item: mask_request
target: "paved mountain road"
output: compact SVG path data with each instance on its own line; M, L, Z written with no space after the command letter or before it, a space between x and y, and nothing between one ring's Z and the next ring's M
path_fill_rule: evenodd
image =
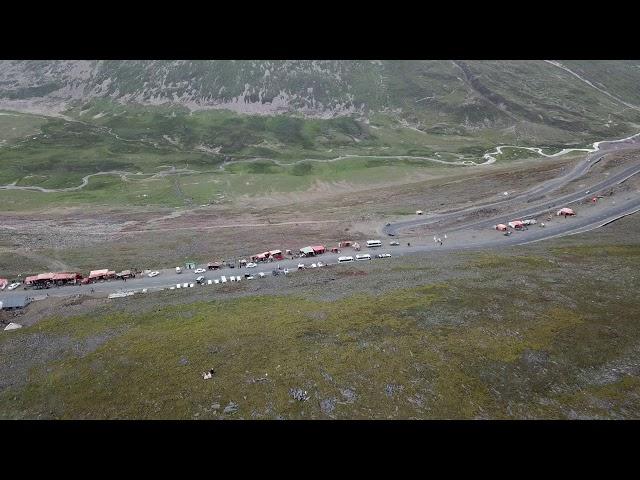
M640 149L639 134L634 136L619 141L601 142L597 145L598 151L590 153L571 170L562 176L551 179L541 183L524 192L495 201L458 210L432 214L420 218L396 222L387 225L382 228L382 234L398 235L401 231L419 226L433 224L442 221L461 217L465 214L523 199L529 203L540 200L533 208L511 213L512 219L528 215L532 215L545 210L541 205L546 204L549 209L563 202L575 201L595 194L599 191L612 187L640 172L640 160L620 172L611 176L605 180L585 189L582 196L578 193L563 196L556 199L545 199L541 198L550 193L585 175L591 167L601 160L605 155L614 151L624 151ZM590 194L585 194L586 190L590 190ZM496 218L501 221L502 216Z
M507 238L497 232L490 238L474 239L472 235L468 235L463 244L447 244L439 246L427 240L425 244L402 245L394 247L388 246L388 239L383 240L387 245L381 248L363 249L362 253L369 253L373 256L381 252L391 253L393 257L422 252L444 252L500 248L526 244L587 231L597 228L624 216L640 211L640 195L635 194L629 199L591 215L578 216L560 220L554 228L532 228L523 232L516 232ZM89 292L93 286L96 295L102 296L124 290L140 290L146 287L150 291L176 286L177 283L194 282L197 276L191 270L177 275L174 269L163 269L158 277L150 278L145 276L123 282L118 280L81 286L53 288L46 290L35 291L29 290L29 295L36 297L47 294L53 297L66 297ZM262 272L271 275L271 270L280 266L294 271L300 262L308 266L313 262L321 261L326 264L336 264L340 255L349 255L355 256L355 252L347 248L339 255L330 253L322 255L314 259L297 259L261 264L257 268L249 269L245 268L225 269L218 271L208 271L204 276L209 279L218 278L222 275L231 276ZM20 289L10 292L0 292L0 302L5 298L25 295L26 291ZM214 292L219 285L201 287L197 285L193 288L212 288ZM374 259L373 262L392 262L392 259ZM262 281L261 279L247 280L243 278L243 281ZM334 268L348 268L341 265Z

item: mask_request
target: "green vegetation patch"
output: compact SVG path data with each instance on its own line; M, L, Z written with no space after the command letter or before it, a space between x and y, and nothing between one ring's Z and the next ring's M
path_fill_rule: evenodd
M466 257L454 270L468 272L469 261L481 264L482 278L466 277L373 293L351 293L329 302L310 295L264 295L183 303L176 292L155 293L153 304L145 302L152 297L137 297L101 306L82 316L52 317L0 339L0 353L19 359L14 343L36 338L72 342L62 354L43 362L27 361L29 382L8 387L0 396L3 418L311 418L568 418L574 409L589 417L625 416L637 411L637 379L632 375L602 384L594 373L625 361L640 342L640 332L632 314L640 308L637 297L615 298L620 286L611 281L594 290L598 278L572 271L573 283L558 285L554 279L560 274L535 255L479 255ZM308 401L294 401L289 389L307 390ZM440 279L439 269L425 264L425 277ZM201 372L213 368L213 379L202 380ZM527 264L526 274L517 262L518 258ZM605 412L602 401L614 409ZM27 347L20 355L30 355Z

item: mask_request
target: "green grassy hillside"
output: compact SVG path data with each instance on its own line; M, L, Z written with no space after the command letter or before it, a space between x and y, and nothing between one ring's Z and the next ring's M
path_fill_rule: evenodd
M633 82L640 79L640 70L634 62L566 62L562 64L594 82L595 88L564 69L543 61L319 61L105 62L0 62L0 106L19 108L26 102L45 110L58 104L56 116L11 112L0 115L0 185L36 186L49 189L77 187L86 175L115 170L144 174L127 178L132 181L119 189L147 190L138 182L172 166L209 174L227 173L224 183L236 183L233 175L258 174L267 182L284 175L274 188L278 191L302 190L317 180L332 180L325 175L335 169L319 162L346 156L359 156L340 160L338 170L354 172L351 177L381 179L380 175L365 173L363 168L389 167L402 170L440 165L422 158L384 158L397 156L424 157L451 162L483 162L482 156L499 144L541 147L550 153L569 146L587 146L598 140L627 136L640 130L640 111L620 104L622 98L637 101ZM108 198L120 192L96 190L118 183L104 177L92 177L86 190L49 195L49 200L94 203L99 195ZM0 190L0 200L12 205L18 196L28 197L31 205L41 193ZM528 151L508 150L498 162L536 157ZM142 192L162 205L175 205L161 191ZM205 203L217 190L193 199ZM168 180L158 179L151 184L164 187ZM235 162L257 160L253 165Z
M477 254L397 260L384 267L369 265L298 274L295 280L274 279L218 287L153 294L108 303L67 300L55 307L32 305L34 318L42 318L36 325L0 335L0 351L7 367L0 376L0 418L72 418L76 419L153 418L198 419L232 418L257 419L361 418L372 419L441 418L605 418L609 419L638 418L640 383L633 367L640 337L636 316L640 304L637 296L619 296L621 289L637 288L638 245L598 246L573 250L559 245L552 253L534 249L516 254ZM607 255L606 271L618 272L602 283L601 255ZM291 389L307 390L307 401L293 400ZM204 381L200 372L214 368L214 378ZM562 283L570 274L571 284Z

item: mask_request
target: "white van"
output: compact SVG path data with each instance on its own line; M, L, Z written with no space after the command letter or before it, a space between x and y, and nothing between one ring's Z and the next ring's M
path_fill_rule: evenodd
M176 274L181 274L182 272L181 268L180 267L176 267L175 270Z
M369 254L357 254L355 258L359 261L360 260L371 260L371 255Z
M338 263L342 263L353 262L354 260L352 256L342 256L338 258Z
M367 247L370 248L376 247L380 247L382 246L382 242L379 240L368 240L367 243Z

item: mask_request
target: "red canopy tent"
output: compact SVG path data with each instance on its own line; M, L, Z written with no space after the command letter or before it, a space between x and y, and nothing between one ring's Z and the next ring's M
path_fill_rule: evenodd
M75 283L83 278L80 273L72 272L58 272L53 275L52 280L59 285L67 283Z
M115 271L111 271L107 269L100 269L102 270L97 270L91 271L88 278L92 281L92 280L105 279L114 278L116 273Z
M42 284L53 281L55 274L51 272L46 273L42 273L34 276L29 276L25 278L25 284L27 285Z

